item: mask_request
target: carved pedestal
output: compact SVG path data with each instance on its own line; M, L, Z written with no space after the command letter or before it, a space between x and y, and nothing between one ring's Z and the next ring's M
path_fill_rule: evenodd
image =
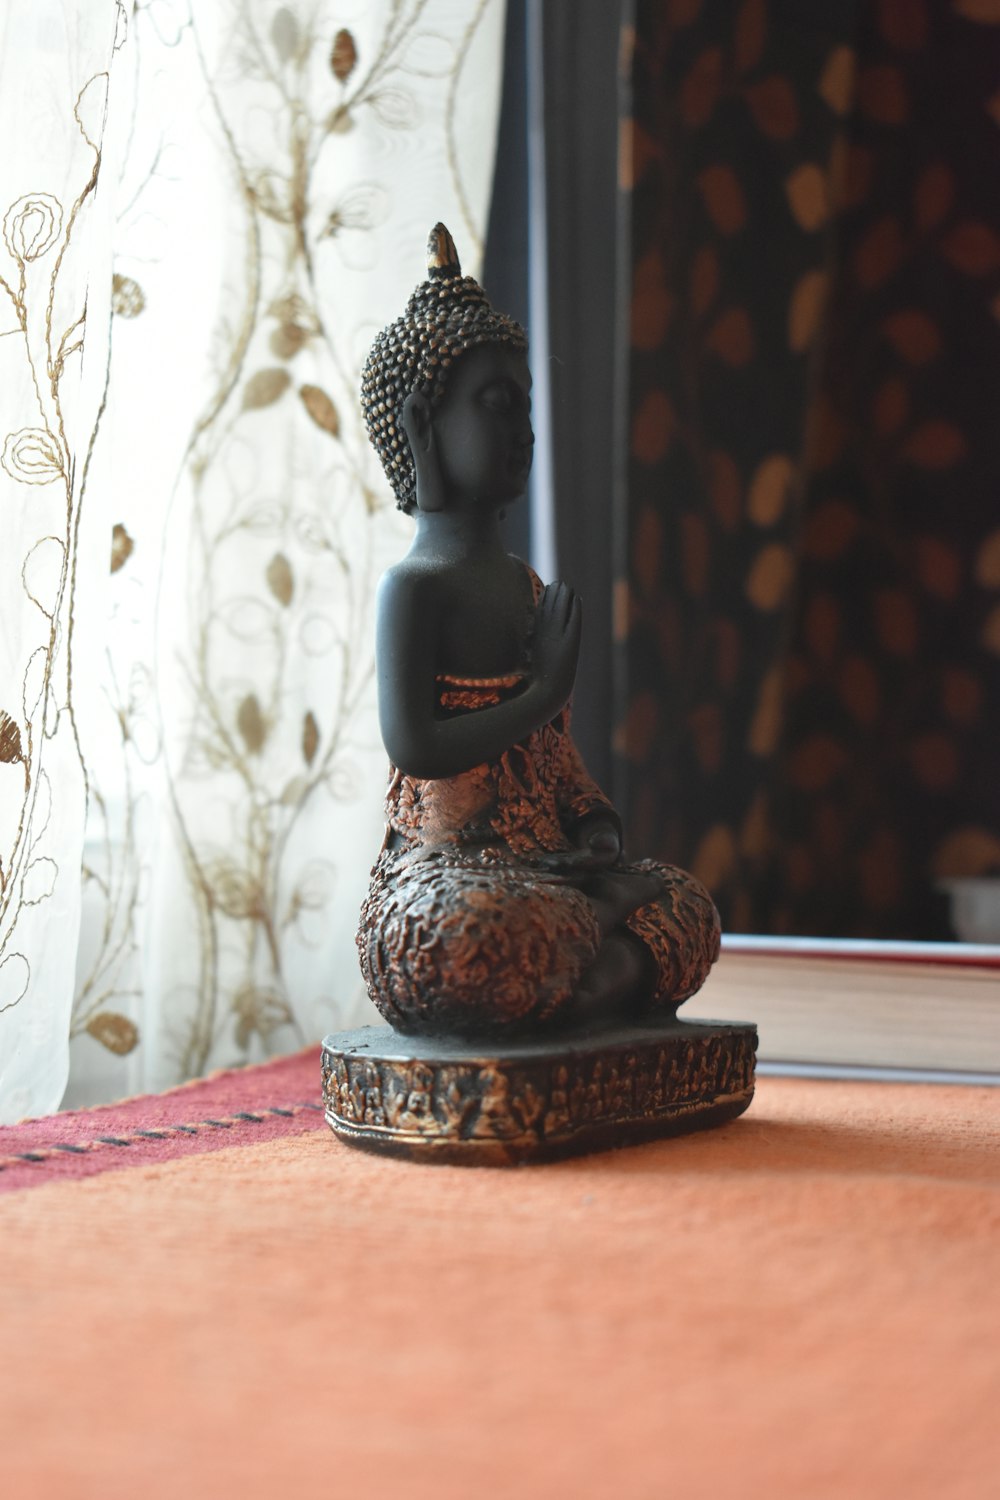
M323 1046L323 1094L327 1120L337 1137L360 1148L423 1161L496 1165L549 1160L706 1128L733 1119L747 1108L753 1096L757 1034L753 1025L673 1021L666 1025L586 1032L524 1043L458 1043L400 1035L388 1027L367 1027L326 1037Z

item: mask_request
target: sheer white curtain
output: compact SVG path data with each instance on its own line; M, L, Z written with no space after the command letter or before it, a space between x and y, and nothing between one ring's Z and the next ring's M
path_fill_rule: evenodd
M38 1L35 5L6 4L0 25L0 213L4 222L0 257L0 717L0 1105L5 1119L57 1104L65 1081L81 898L80 859L85 810L85 781L71 689L80 644L91 635L87 615L97 598L76 597L76 581L93 563L87 524L93 439L106 388L110 281L109 208L100 175L109 76L123 18L120 7Z
M425 235L438 217L451 226L469 270L477 270L492 178L504 21L502 0L379 0L375 3L149 0L126 15L120 5L10 4L0 74L5 159L0 166L5 227L0 352L0 507L0 843L4 903L0 928L0 1113L7 1119L57 1106L73 1048L69 1099L81 1103L286 1050L365 1013L352 940L358 905L380 837L384 763L373 712L371 607L374 579L407 538L361 428L355 391L367 344L422 276ZM104 161L74 220L72 207L88 185L103 131ZM100 74L111 78L106 125Z

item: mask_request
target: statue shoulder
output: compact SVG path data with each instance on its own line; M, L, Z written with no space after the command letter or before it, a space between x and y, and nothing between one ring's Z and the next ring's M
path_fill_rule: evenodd
M389 568L380 578L377 594L377 607L380 615L406 620L416 614L422 619L437 615L442 607L446 593L440 569L423 560L407 557Z

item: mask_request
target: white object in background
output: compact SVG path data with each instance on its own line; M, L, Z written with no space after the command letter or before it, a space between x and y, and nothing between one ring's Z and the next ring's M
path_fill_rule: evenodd
M955 877L939 880L938 887L949 895L951 903L950 917L953 929L959 941L969 943L1000 943L1000 877Z

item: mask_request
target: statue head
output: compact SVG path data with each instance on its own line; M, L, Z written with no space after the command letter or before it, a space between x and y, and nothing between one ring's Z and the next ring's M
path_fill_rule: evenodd
M361 402L368 433L395 493L399 508L410 513L416 506L416 468L404 420L404 407L410 397L418 396L433 409L443 398L450 369L461 355L480 345L499 344L522 356L527 352L527 337L519 324L492 307L482 287L472 277L463 276L454 243L446 228L438 223L430 234L428 245L428 279L415 288L403 315L378 335L367 358L362 377Z

